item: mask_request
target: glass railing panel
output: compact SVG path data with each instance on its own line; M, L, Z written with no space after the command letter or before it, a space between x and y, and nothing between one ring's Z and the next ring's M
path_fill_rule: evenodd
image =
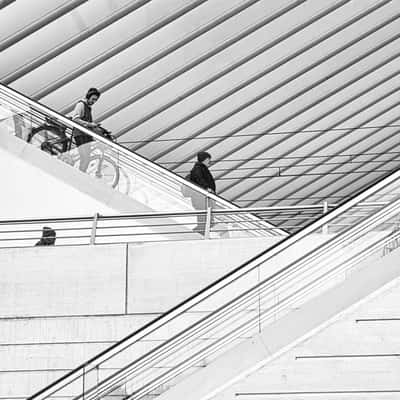
M89 175L96 180L154 211L163 212L170 212L213 209L218 210L239 209L231 203L201 188L119 145L108 131L100 126L91 131L31 100L0 84L0 134L11 134L27 142L58 160ZM248 237L286 235L283 231L249 213L229 217L217 214L213 215L210 229L218 236L228 237L231 229L234 237L241 236ZM191 228L196 233L204 235L207 229L205 216L197 216L195 226Z
M400 172L395 172L296 234L288 238L179 305L149 325L134 333L106 352L85 364L85 370L78 368L71 374L30 399L54 399L69 386L75 386L75 382L100 367L117 365L122 368L87 389L74 392L74 399L96 400L101 399L118 388L125 391L129 399L144 399L147 395L164 390L189 375L202 363L206 365L218 356L247 338L253 336L270 324L348 277L353 271L373 262L384 255L393 243L400 243ZM152 337L163 338L143 351L143 341L149 344ZM373 207L365 208L364 203L374 203ZM66 387L60 390L60 384Z

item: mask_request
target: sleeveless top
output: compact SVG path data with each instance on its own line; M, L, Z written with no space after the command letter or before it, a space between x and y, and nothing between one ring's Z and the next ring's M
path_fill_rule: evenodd
M85 101L82 100L77 103L81 102L84 106L84 115L80 118L83 120L87 122L93 122L93 120L91 108Z
M85 101L81 100L77 104L82 103L84 107L84 111L83 116L80 116L80 119L87 122L93 122L93 120L91 108ZM90 136L86 134L75 128L73 130L73 135L76 136L84 136L88 138L90 138Z

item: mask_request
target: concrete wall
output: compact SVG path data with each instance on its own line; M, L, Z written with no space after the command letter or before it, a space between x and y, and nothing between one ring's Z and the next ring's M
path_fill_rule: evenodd
M76 366L145 324L166 310L274 243L277 239L233 239L227 240L171 242L118 245L43 247L0 250L0 399L32 394Z
M123 245L77 246L59 247L38 247L19 249L0 249L0 317L83 315L93 315L135 313L158 313L164 311L213 281L261 251L271 246L277 239L241 239L150 243Z

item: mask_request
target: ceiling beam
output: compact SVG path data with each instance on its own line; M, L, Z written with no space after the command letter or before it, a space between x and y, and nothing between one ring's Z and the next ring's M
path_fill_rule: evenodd
M89 0L72 0L61 6L49 12L42 17L28 25L23 28L17 32L14 32L5 39L0 42L0 52L4 50L22 40L36 31L40 29L53 22L64 15L88 1ZM11 82L5 77L3 83L8 84ZM10 2L5 1L6 5L10 4Z

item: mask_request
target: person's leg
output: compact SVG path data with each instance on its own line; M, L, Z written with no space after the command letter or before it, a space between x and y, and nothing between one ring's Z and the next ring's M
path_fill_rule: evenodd
M198 193L193 193L192 197L191 198L192 205L195 210L204 210L208 207L207 206L206 198L202 195ZM206 220L206 215L202 214L197 216L197 224L193 230L194 231L203 235L205 234Z
M91 148L91 144L89 143L84 143L78 147L79 155L80 158L79 163L79 167L80 171L85 172L86 172L89 165L90 159Z

